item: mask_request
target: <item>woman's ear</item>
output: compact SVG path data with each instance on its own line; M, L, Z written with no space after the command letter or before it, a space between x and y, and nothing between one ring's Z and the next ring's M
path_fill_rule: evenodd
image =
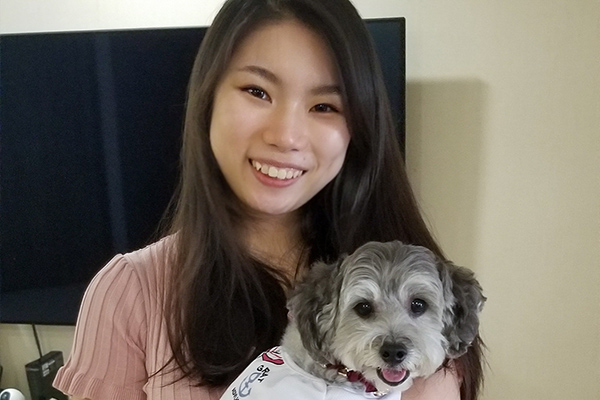
M479 314L486 300L481 288L472 271L466 268L457 266L447 261L441 261L437 264L444 289L444 297L446 304L444 312L444 335L448 342L447 356L451 358L457 358L465 353L478 334L479 324Z
M337 314L337 304L343 276L339 273L341 261L330 264L320 262L313 265L305 277L293 291L288 303L288 308L300 334L304 346L312 356L320 358L329 354L329 347L334 331Z

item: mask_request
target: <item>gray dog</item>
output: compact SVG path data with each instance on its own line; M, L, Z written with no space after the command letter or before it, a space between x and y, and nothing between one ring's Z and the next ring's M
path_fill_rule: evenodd
M288 303L291 319L281 345L262 354L245 370L227 390L221 399L239 399L249 397L253 399L341 399L379 397L394 393L397 400L400 393L410 387L414 378L430 376L448 360L462 356L478 334L479 314L485 300L481 288L471 271L440 260L430 251L423 247L393 242L370 242L333 264L317 263L293 292Z

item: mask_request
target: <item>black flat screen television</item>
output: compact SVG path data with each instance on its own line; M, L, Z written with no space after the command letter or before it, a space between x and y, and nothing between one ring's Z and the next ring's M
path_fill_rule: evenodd
M85 288L96 272L115 254L140 248L152 240L159 222L176 186L180 140L187 82L194 57L207 28L173 28L118 31L97 31L0 35L0 323L74 325ZM375 42L398 129L398 138L404 148L405 72L405 22L403 18L366 20Z

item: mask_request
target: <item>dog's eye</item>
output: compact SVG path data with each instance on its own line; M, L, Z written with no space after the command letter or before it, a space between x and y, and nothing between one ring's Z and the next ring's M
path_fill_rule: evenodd
M416 316L420 316L424 314L427 310L428 309L428 305L424 300L420 299L413 299L411 303L411 309L412 313Z
M355 312L361 317L365 318L371 315L373 311L371 304L365 301L366 302L361 302L357 304L354 308Z

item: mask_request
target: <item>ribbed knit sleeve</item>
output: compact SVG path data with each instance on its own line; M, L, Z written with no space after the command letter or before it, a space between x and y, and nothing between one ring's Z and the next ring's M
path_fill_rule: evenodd
M74 397L101 400L117 399L122 400L145 400L146 396L143 389L148 379L145 362L146 356L147 325L146 312L140 279L135 269L131 268L125 256L117 255L94 278L87 289L80 309L71 356L64 367L59 370L54 382L54 386L65 393Z

